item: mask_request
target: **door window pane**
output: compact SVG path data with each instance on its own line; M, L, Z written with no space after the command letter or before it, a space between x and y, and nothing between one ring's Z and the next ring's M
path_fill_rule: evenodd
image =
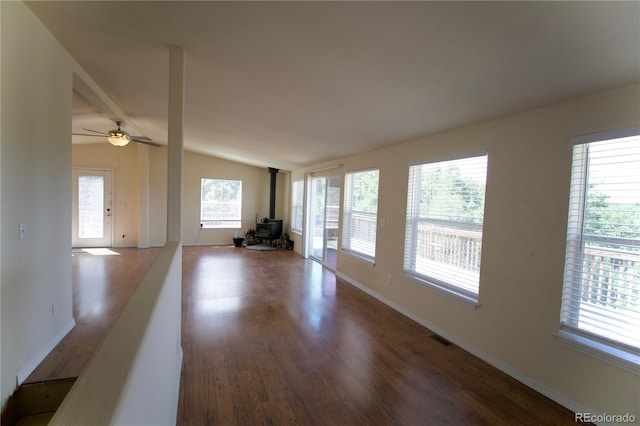
M79 238L103 238L104 234L104 177L100 176L85 176L78 177L78 214Z

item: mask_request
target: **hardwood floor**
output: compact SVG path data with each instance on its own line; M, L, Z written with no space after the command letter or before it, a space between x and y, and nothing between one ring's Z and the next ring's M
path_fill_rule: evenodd
M533 425L574 424L572 413L457 347L445 345L432 337L433 333L348 284L336 279L334 274L292 252L254 252L233 248L201 248L185 247L183 253L183 341L184 359L179 402L178 425L244 425L267 424L358 425L529 424Z
M259 252L231 247L184 247L183 252L183 361L177 423L181 425L247 425L270 424L349 425L474 425L537 425L574 424L572 413L454 345L446 345L432 337L433 333L348 284L335 279L335 275L311 260L304 260L292 251ZM27 380L31 382L77 376L158 254L158 249L125 249L120 256L75 255L73 261L74 287L74 314L78 324Z
M30 383L77 377L84 368L102 340L115 322L126 303L134 292L157 256L160 252L159 247L140 250L132 248L115 249L88 250L93 253L75 250L72 254L73 310L76 325L62 340L37 368L27 378L24 383Z

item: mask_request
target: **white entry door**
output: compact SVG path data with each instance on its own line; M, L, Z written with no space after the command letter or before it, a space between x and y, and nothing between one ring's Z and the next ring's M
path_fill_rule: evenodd
M112 229L113 217L112 170L90 170L73 168L73 194L72 243L73 247L112 247Z

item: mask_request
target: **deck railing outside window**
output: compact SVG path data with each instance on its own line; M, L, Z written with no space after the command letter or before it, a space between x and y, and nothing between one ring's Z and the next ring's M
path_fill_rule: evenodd
M437 224L432 221L421 219L418 226L417 251L417 257L443 264L449 265L479 274L480 268L482 241L481 225L476 226L465 224L465 229L456 229L460 224L442 221ZM447 224L451 226L442 226Z

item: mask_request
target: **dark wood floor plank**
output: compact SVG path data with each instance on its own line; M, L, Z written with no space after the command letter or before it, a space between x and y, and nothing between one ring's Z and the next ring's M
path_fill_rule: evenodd
M333 273L291 251L255 252L233 247L185 247L183 251L182 340L184 356L178 407L177 425L507 425L574 424L572 413L454 345L446 346L431 337L432 332L345 282L337 280ZM85 253L73 258L74 312L78 325L31 375L29 381L49 380L77 376L119 314L159 251L126 249L118 256L91 257Z
M454 345L446 346L430 337L433 333L355 288L335 278L334 274L311 261L302 259L293 252L254 252L233 248L184 248L183 314L183 346L185 357L183 376L181 406L202 407L204 412L181 408L178 425L190 425L202 418L217 419L212 424L228 424L229 416L211 417L218 404L191 404L188 399L208 394L206 389L191 388L204 382L188 380L191 374L199 374L206 351L222 351L225 360L224 369L230 384L218 387L217 392L229 392L234 414L232 424L299 424L326 425L341 424L400 425L483 424L574 424L570 412ZM229 411L227 399L221 410Z

